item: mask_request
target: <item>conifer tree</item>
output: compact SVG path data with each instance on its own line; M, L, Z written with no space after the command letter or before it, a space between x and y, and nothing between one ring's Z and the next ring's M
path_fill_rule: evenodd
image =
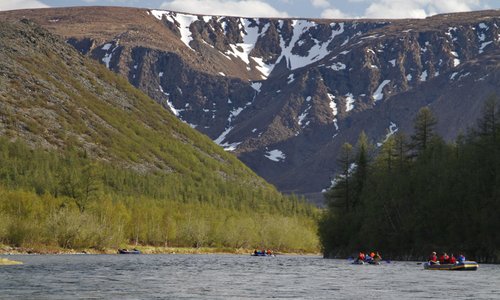
M329 190L325 196L328 204L331 208L342 206L347 213L350 209L351 203L351 188L352 190L351 181L351 169L353 161L352 145L348 143L344 143L341 149L341 153L337 162L340 167L340 174L335 178L335 182L333 187Z
M417 114L414 123L414 133L411 138L412 138L412 145L417 152L418 155L428 148L429 144L431 140L434 135L434 128L437 123L437 120L433 114L429 107L422 107Z
M478 124L479 134L483 136L488 136L495 140L498 134L498 127L500 124L500 104L496 95L491 95L487 100L484 105L481 118L478 120Z
M374 147L369 143L367 136L363 130L359 136L356 148L355 166L356 170L351 170L353 179L353 184L352 207L356 207L358 205L364 185L368 176L368 166L370 158L370 153Z

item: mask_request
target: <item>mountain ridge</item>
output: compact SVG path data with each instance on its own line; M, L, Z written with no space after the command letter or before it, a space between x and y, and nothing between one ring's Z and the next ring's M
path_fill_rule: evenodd
M165 11L122 8L63 8L0 13L0 18L17 18L21 15L28 15L43 26L63 36L82 53L92 57L123 76L181 119L205 134L225 148L233 151L251 168L283 191L303 194L318 193L328 186L337 169L335 161L342 142L354 142L361 131L366 131L374 144L382 142L386 135L396 130L411 132L411 122L419 107L428 104L441 121L438 130L448 141L474 123L484 100L491 93L500 93L498 81L499 10L495 10L432 16L426 19L384 20L336 20L249 18L192 15Z

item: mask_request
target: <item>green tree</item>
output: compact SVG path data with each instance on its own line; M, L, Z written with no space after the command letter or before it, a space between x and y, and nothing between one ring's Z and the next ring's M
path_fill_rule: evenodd
M413 147L417 152L419 154L426 150L433 136L434 136L435 126L437 124L437 120L433 114L429 107L422 107L417 114L414 121L414 133L411 138Z

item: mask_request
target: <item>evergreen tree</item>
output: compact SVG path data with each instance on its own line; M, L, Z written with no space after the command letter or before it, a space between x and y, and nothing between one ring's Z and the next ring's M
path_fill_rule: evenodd
M351 170L353 179L352 178L353 184L352 207L355 208L359 204L362 191L368 176L368 166L370 159L371 152L373 149L373 147L368 140L368 138L364 131L362 131L359 136L356 147L355 168L354 170Z
M423 107L418 112L414 121L414 133L411 138L413 147L417 152L419 154L426 150L431 140L434 135L435 125L437 124L437 120L433 114L429 107Z
M481 118L478 121L478 126L479 134L483 136L488 136L495 140L498 134L498 127L500 124L500 104L497 95L491 95L487 100L483 109Z
M327 192L326 197L329 206L335 207L342 206L346 212L349 212L350 208L352 204L351 194L352 192L351 173L353 165L352 164L354 159L353 156L353 149L352 145L348 143L344 143L341 149L341 153L337 162L340 167L341 173L335 178L333 187Z

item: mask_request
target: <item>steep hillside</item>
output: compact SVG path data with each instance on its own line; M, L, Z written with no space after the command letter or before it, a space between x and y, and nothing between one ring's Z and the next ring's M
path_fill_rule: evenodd
M284 197L272 186L256 175L233 155L225 152L207 137L183 123L153 100L129 84L126 80L79 53L62 39L28 20L16 22L0 22L0 158L0 243L16 246L57 246L67 248L96 248L115 247L128 242L153 245L229 247L234 248L272 247L279 250L317 250L317 241L313 219L316 210L295 197Z
M25 15L64 37L81 52L90 56L122 75L181 119L207 135L227 150L233 151L257 173L287 192L316 193L328 186L338 167L336 161L340 145L347 141L353 143L362 130L367 132L373 143L379 143L396 130L410 132L413 117L421 106L429 105L440 121L439 132L449 140L474 123L486 97L493 92L500 93L499 67L500 49L499 10L434 16L423 20L320 20L258 19L191 15L165 11L124 8L95 8L89 7L15 11L1 13L0 18L15 19Z
M212 181L220 184L237 182L243 188L273 190L268 184L235 158L215 145L206 137L181 122L149 98L131 86L128 82L78 53L61 39L28 21L24 20L17 24L2 23L0 57L0 134L12 140L19 139L26 142L34 148L42 148L61 152L75 148L84 150L88 157L141 173L177 174L194 181Z

